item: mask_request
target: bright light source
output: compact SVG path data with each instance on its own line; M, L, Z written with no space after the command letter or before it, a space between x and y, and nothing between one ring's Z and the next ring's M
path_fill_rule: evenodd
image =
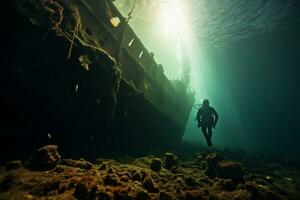
M183 54L190 58L194 53L191 47L195 44L195 37L193 34L191 26L193 22L193 13L191 13L190 1L184 0L138 0L133 14L133 18L130 23L133 29L146 47L156 54L155 59L158 63L163 63L165 74L170 79L175 79L180 77L180 70L183 66L182 61ZM134 0L129 0L127 1L121 0L114 1L125 16L130 10ZM127 43L129 48L134 46L135 40L134 42L130 37ZM139 53L137 55L142 57L145 55ZM129 5L128 2L132 2Z
M171 35L175 35L176 37L181 36L183 32L184 34L185 28L185 24L186 18L183 7L183 1L181 0L166 0L163 5L162 3L161 11L161 15L165 31L169 34Z

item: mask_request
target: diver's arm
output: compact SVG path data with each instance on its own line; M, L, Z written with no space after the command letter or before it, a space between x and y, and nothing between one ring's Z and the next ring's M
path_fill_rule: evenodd
M200 122L200 115L201 117L200 108L197 113L196 118L199 126Z
M219 116L215 109L213 109L214 115L215 116L214 119L214 125L216 125L218 121L219 117Z

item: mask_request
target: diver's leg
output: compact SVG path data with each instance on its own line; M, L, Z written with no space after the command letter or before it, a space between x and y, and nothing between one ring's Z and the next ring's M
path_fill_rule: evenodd
M203 134L204 135L208 146L212 146L210 145L211 143L209 139L208 133L207 132L207 128L209 127L205 126L201 126L201 127Z
M209 125L208 128L208 137L209 143L208 141L208 146L212 146L211 137L212 139L212 125Z
M201 128L202 132L205 137L206 138L207 138L207 134L206 127L205 126L201 126Z

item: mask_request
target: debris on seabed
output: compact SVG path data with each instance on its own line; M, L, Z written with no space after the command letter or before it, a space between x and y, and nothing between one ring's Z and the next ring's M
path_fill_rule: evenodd
M80 63L80 64L83 68L84 69L87 71L89 71L89 65L93 63L91 61L88 56L89 55L82 55L78 58Z
M291 182L293 181L293 179L289 177L285 177L285 180Z
M75 92L79 91L78 90L78 86L79 87L77 83L75 86Z
M264 177L268 180L269 180L273 179L269 176Z

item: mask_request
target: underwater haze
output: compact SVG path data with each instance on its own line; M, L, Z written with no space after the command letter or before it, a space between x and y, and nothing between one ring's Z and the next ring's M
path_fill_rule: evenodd
M218 111L220 118L218 125L213 131L213 141L217 147L238 148L256 151L261 150L269 152L299 154L300 130L299 125L299 106L300 42L300 2L296 0L255 0L251 1L243 0L226 0L222 1L212 0L189 1L177 0L170 1L164 0L149 1L141 0L136 2L130 24L149 50L154 52L154 57L158 63L162 64L169 79L180 79L187 64L190 71L190 88L195 94L196 103L201 103L202 99L208 98L212 106ZM195 120L197 109L193 109L187 124L184 139L185 140L206 145L204 138ZM122 1L116 0L115 3L126 16L134 4L133 0Z
M3 28L1 32L0 103L0 200L20 199L115 200L300 200L300 129L299 125L300 45L300 0L11 0L2 2L1 23Z

